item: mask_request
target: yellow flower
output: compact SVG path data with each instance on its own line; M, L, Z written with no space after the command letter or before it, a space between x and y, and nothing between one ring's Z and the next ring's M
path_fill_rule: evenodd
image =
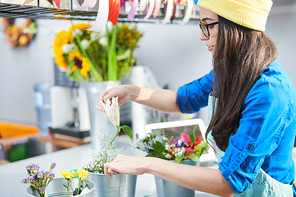
M92 26L88 23L80 23L72 25L69 29L69 31L71 42L74 42L74 38L73 38L72 34L74 30L74 29L78 29L82 31L86 29L88 29Z
M67 170L63 170L65 171L60 171L60 173L64 178L69 180L77 176L77 174L73 171L71 172Z
M82 180L86 179L89 173L89 172L83 169L78 168L77 172L75 173L79 176L80 180Z
M71 70L71 72L73 72L78 69L80 69L80 74L84 77L86 77L88 72L90 71L90 64L87 60L87 58L83 57L79 52L74 49L73 51L69 53L68 58L69 60L73 60L75 63L74 67Z
M54 41L53 49L54 51L55 56L55 60L58 66L66 69L68 68L68 65L65 60L63 55L64 53L62 49L62 47L66 44L67 44L71 41L69 33L67 31L63 30L64 31L59 32L56 37Z

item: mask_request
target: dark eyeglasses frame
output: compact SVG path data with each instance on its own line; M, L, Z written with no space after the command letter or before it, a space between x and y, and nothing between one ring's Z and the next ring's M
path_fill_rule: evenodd
M218 24L220 22L216 21L218 22L214 22L209 24L203 24L203 23L199 21L198 23L200 28L205 36L208 37L210 36L210 33L208 27L214 25ZM204 27L206 28L203 28Z

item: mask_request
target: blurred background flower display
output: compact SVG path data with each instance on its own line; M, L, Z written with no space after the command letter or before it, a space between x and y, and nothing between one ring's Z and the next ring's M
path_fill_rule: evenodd
M37 30L36 23L34 19L28 19L24 20L26 21L24 25L18 26L15 22L16 18L2 18L3 24L3 25L5 29L3 30L6 35L6 41L12 44L12 46L18 49L24 48L24 47L28 46L30 42L34 39L37 32Z
M106 28L106 33L88 31L87 29L91 27L91 25L87 23L78 23L71 26L68 31L64 30L58 33L55 38L53 47L55 56L55 61L58 67L65 70L68 77L78 82L82 80L86 81L95 82L102 81L119 80L124 76L129 74L133 65L137 63L133 55L134 50L138 47L137 43L143 35L137 29L137 25L126 23L119 23L111 29Z

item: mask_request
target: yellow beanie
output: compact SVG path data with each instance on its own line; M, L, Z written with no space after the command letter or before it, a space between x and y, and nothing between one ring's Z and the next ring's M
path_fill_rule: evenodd
M270 11L272 4L273 4L271 0L199 0L197 4L199 6L207 9L233 22L248 28L261 31L265 31L265 27L268 15Z

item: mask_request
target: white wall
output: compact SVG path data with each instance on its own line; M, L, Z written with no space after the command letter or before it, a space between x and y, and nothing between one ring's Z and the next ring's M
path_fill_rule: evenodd
M32 43L25 49L20 50L12 49L10 45L4 41L5 34L0 33L0 57L1 61L0 68L0 120L4 120L29 124L37 124L37 113L34 104L33 88L36 83L46 81L53 82L53 54L51 46L55 35L63 28L68 29L71 24L69 21L49 20L38 20L38 24L40 32ZM198 25L187 25L183 26L175 25L168 25L164 26L152 24L139 24L139 29L144 32L144 36L139 44L140 46L135 53L140 65L149 66L155 75L158 81L161 86L168 84L169 88L176 91L180 86L202 76L210 71L212 59L210 54L206 49L205 44L198 39L199 33L199 29ZM278 60L291 78L296 88L296 72L295 68L296 56L296 39L295 35L296 29L295 23L296 19L296 13L289 14L271 15L268 21L266 33L269 36L275 41L279 49L279 56ZM205 108L200 116L206 121L207 114ZM2 23L0 29L3 29Z

